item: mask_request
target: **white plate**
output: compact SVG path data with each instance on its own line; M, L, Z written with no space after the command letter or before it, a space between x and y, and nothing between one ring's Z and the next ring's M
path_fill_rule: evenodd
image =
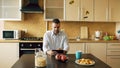
M75 63L79 65L88 66L94 65L95 63L96 62L92 60L93 63L91 64L80 64L77 59L76 61L75 59ZM82 59L78 59L80 60Z

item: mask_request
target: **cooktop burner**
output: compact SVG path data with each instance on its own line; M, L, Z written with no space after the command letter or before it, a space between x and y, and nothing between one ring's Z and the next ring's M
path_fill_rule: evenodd
M23 37L25 38L21 38L21 40L32 41L43 41L43 37Z

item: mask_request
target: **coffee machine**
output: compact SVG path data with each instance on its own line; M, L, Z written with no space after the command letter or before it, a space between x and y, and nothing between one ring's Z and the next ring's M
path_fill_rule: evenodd
M101 35L101 31L97 31L99 30L95 31L95 40L100 40Z

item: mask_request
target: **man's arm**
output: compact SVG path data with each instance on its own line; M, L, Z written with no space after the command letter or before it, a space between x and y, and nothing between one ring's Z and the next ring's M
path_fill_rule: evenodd
M67 36L65 35L63 46L65 47L63 49L65 54L66 53L69 51L69 47L68 40Z
M48 40L47 33L44 34L43 43L43 50L45 54L54 55L54 52L51 50L50 49L48 45Z
M47 34L45 32L43 39L43 50L46 55L48 48L48 47Z

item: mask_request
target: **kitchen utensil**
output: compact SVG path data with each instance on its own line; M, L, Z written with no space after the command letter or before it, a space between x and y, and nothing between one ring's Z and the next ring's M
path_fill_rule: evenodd
M88 39L88 27L86 26L81 26L80 31L80 39Z

